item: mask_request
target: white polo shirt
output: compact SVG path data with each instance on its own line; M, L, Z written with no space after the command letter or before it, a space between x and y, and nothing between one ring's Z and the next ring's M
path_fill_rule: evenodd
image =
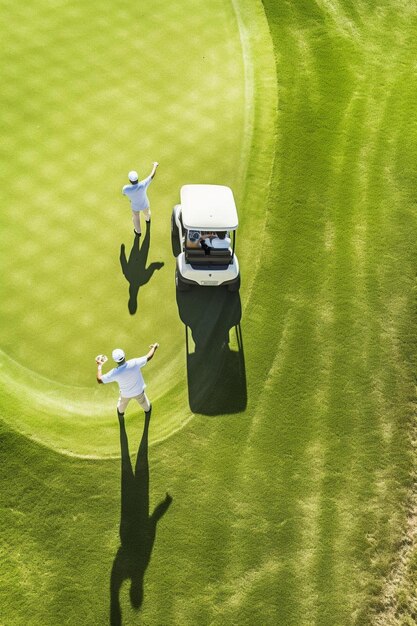
M211 238L210 244L213 249L227 249L230 247L231 243L231 239L227 236L223 239L216 237L212 239Z
M135 184L129 184L125 185L122 189L122 194L127 196L131 203L131 207L133 211L138 212L147 209L149 206L149 200L146 193L147 188L152 180L151 174L147 178Z
M104 375L102 377L102 382L106 384L112 382L117 382L119 386L121 396L125 398L131 398L141 394L144 390L146 386L140 369L145 366L147 362L147 356L127 360L123 365L114 368Z

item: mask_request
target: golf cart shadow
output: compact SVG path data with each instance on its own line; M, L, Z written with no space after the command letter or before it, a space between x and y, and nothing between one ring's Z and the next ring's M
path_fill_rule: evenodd
M231 292L224 288L196 287L187 292L177 291L177 303L180 317L185 326L185 335L187 358L187 370L188 392L190 409L195 413L211 416L241 412L245 410L247 402L247 389L242 334L240 323L241 317L241 305L239 292Z

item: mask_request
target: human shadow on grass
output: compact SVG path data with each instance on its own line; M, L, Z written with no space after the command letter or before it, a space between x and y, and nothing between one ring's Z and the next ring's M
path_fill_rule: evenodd
M120 256L120 263L123 274L129 284L129 293L128 310L132 316L136 313L138 305L138 294L140 288L149 282L154 272L162 268L164 264L163 262L154 262L146 267L150 244L150 222L146 222L146 234L140 247L140 237L135 234L133 244L128 259L126 255L125 244L121 243Z
M247 390L242 331L240 323L242 311L239 292L231 292L224 288L196 287L189 291L177 291L177 304L180 317L185 326L185 344L186 348L188 393L190 408L193 412L211 416L236 413L245 410L247 403ZM237 350L230 347L231 332L234 333Z
M143 602L144 590L144 577L149 564L156 534L157 523L166 512L172 501L172 497L167 493L165 499L158 504L151 515L149 515L149 475L148 452L148 436L150 417L150 412L145 415L144 430L138 450L135 471L133 472L124 420L119 418L120 428L121 462L121 515L119 532L121 544L117 552L112 566L110 584L110 626L118 626L122 624L122 614L120 602L120 590L125 580L130 580L130 601L133 608L139 610Z

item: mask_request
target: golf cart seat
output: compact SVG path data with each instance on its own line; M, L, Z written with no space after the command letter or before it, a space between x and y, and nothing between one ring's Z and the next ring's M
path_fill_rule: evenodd
M230 265L232 258L231 250L211 249L209 255L206 255L204 249L188 249L185 254L186 262L194 266L198 265L201 266L221 266Z
M210 251L210 257L220 258L231 259L232 254L230 249L217 249L211 248Z
M186 260L198 259L198 258L202 257L204 258L206 256L204 251L201 247L197 249L186 249L185 253L186 257Z

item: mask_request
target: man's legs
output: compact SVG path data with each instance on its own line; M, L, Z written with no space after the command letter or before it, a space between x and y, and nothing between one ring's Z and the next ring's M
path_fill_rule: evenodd
M134 226L134 230L136 234L140 235L141 233L140 216L140 212L138 211L133 211L132 209L132 219Z
M136 396L135 398L143 410L147 413L149 412L151 408L151 404L144 390L140 395Z
M117 413L119 418L123 417L126 409L131 399L132 398L124 398L120 395L117 405Z
M146 222L150 222L151 216L151 212L149 207L143 210L143 211L145 218Z
M134 397L137 401L143 410L147 413L151 410L151 404L145 392L142 393ZM117 413L119 418L124 416L125 411L129 403L133 398L125 398L120 395L117 405Z

